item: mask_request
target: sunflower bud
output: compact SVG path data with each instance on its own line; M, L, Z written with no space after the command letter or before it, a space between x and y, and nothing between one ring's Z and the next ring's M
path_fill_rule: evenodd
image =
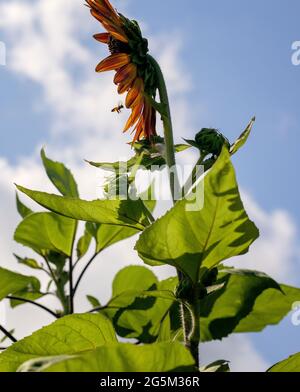
M200 132L196 133L195 140L185 140L191 145L199 149L203 155L207 155L212 154L214 158L219 156L222 150L224 144L229 151L230 147L230 144L227 138L216 129L210 128L203 128Z
M196 134L195 141L200 150L207 154L211 154L215 156L219 156L222 150L223 145L225 145L228 149L230 148L230 144L227 138L217 130L216 129L208 128L203 128L201 131Z

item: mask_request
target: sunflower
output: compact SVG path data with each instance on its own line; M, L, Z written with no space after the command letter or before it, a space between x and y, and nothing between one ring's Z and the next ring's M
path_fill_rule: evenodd
M156 97L157 85L155 71L147 55L148 51L148 43L147 39L143 38L140 28L137 22L128 19L114 9L108 0L86 0L92 14L103 26L106 32L93 35L96 40L107 45L111 54L99 63L96 68L96 72L115 71L114 83L118 86L117 89L119 94L127 93L125 104L126 108L131 109L131 114L124 128L124 133L130 129L134 134L133 143L142 139L151 140L156 134L156 111L152 104L152 99Z

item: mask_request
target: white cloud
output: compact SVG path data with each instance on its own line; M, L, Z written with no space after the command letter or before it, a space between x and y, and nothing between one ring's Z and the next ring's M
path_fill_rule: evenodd
M206 365L220 359L226 360L230 361L229 365L232 372L265 372L271 365L257 352L248 338L243 335L232 335L221 342L215 341L216 342L205 343L200 346L200 356L202 365Z
M83 44L81 38L87 39L92 33L97 31L97 23L93 25L86 8L82 6L82 0L48 0L26 1L14 0L3 2L0 6L1 19L0 26L7 36L9 57L8 69L17 75L28 79L42 87L43 93L43 101L40 105L47 105L53 114L51 129L51 138L47 142L47 151L51 157L65 161L78 178L83 198L97 198L101 177L96 170L85 165L81 159L86 158L94 160L114 160L130 155L130 148L124 143L128 140L120 133L125 115L114 116L109 110L115 105L119 98L112 88L112 74L98 76L93 71L94 66L106 53L97 43L92 49ZM291 276L293 258L298 251L295 243L295 226L290 216L284 211L273 211L269 213L262 210L253 199L245 195L250 214L261 228L262 236L250 253L239 262L240 267L249 267L264 270L276 277ZM0 221L5 223L1 230L1 265L29 273L23 268L17 267L12 255L13 251L26 252L11 241L14 228L18 220L14 204L14 192L13 181L29 187L46 190L52 190L39 162L38 153L40 146L36 146L36 153L30 158L20 157L19 162L15 167L0 159ZM189 133L194 127L188 104L184 95L191 86L190 81L182 77L184 67L180 60L180 35L176 33L176 39L167 42L165 36L154 36L151 46L161 63L169 85L174 115L175 129ZM126 265L140 262L132 249L134 238L107 250L96 260L80 290L79 310L85 309L86 303L84 296L87 292L100 298L103 303L109 296L111 281L116 271ZM209 349L203 348L207 361L219 358L221 349L226 359L232 359L233 370L263 370L267 367L265 363L255 351L246 337L233 337L220 343L209 344ZM18 336L26 335L39 326L49 323L50 319L47 315L27 305L13 311L7 310L9 325L18 325ZM169 274L169 269L156 268L156 272L163 278ZM21 326L19 320L24 320Z
M260 231L260 238L252 245L248 254L238 258L230 260L228 264L233 264L237 267L242 268L249 268L264 271L274 278L281 282L293 284L297 284L296 272L297 264L300 258L300 249L297 240L297 227L291 215L283 209L279 209L268 212L261 208L250 194L242 191L242 195L245 207L250 217L256 224Z

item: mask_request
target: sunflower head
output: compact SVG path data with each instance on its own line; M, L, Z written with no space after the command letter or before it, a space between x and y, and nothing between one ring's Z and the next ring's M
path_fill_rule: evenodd
M142 35L141 29L136 21L130 20L115 10L108 0L86 0L92 14L103 26L106 32L94 35L95 39L102 43L107 44L110 54L109 56L100 62L96 68L96 72L112 71L116 72L114 79L119 94L127 93L125 104L126 108L131 109L131 114L124 128L124 132L131 129L134 134L133 143L142 139L151 140L152 136L156 136L156 112L151 103L151 98L155 98L157 87L156 74L154 69L148 56L148 41Z

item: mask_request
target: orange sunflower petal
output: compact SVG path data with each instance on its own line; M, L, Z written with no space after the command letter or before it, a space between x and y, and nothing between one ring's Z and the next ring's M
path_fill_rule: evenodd
M132 63L130 63L123 67L118 70L114 78L114 83L117 84L118 84L124 81L128 78L132 78L132 80L136 78L137 74L137 66Z
M139 104L141 105L138 105L133 109L131 114L123 130L123 132L125 132L130 128L137 122L141 115L143 108L143 104Z
M108 44L110 36L110 34L108 33L98 33L93 36L97 41L105 44Z
M108 18L117 19L119 18L116 12L109 2L106 2L101 0L97 1L93 0L86 0L86 1L91 8L96 10Z
M135 78L134 75L130 75L118 85L118 93L121 94L125 93L126 92L132 87L132 83L133 83Z
M137 99L142 95L143 89L144 86L143 81L141 78L137 78L134 83L132 87L127 95L125 103L125 105L128 109L129 108L136 105L137 103Z
M98 64L96 68L96 72L103 72L113 70L115 70L129 63L130 61L130 57L128 54L122 53L116 53L118 54L113 54L109 56L103 60Z

